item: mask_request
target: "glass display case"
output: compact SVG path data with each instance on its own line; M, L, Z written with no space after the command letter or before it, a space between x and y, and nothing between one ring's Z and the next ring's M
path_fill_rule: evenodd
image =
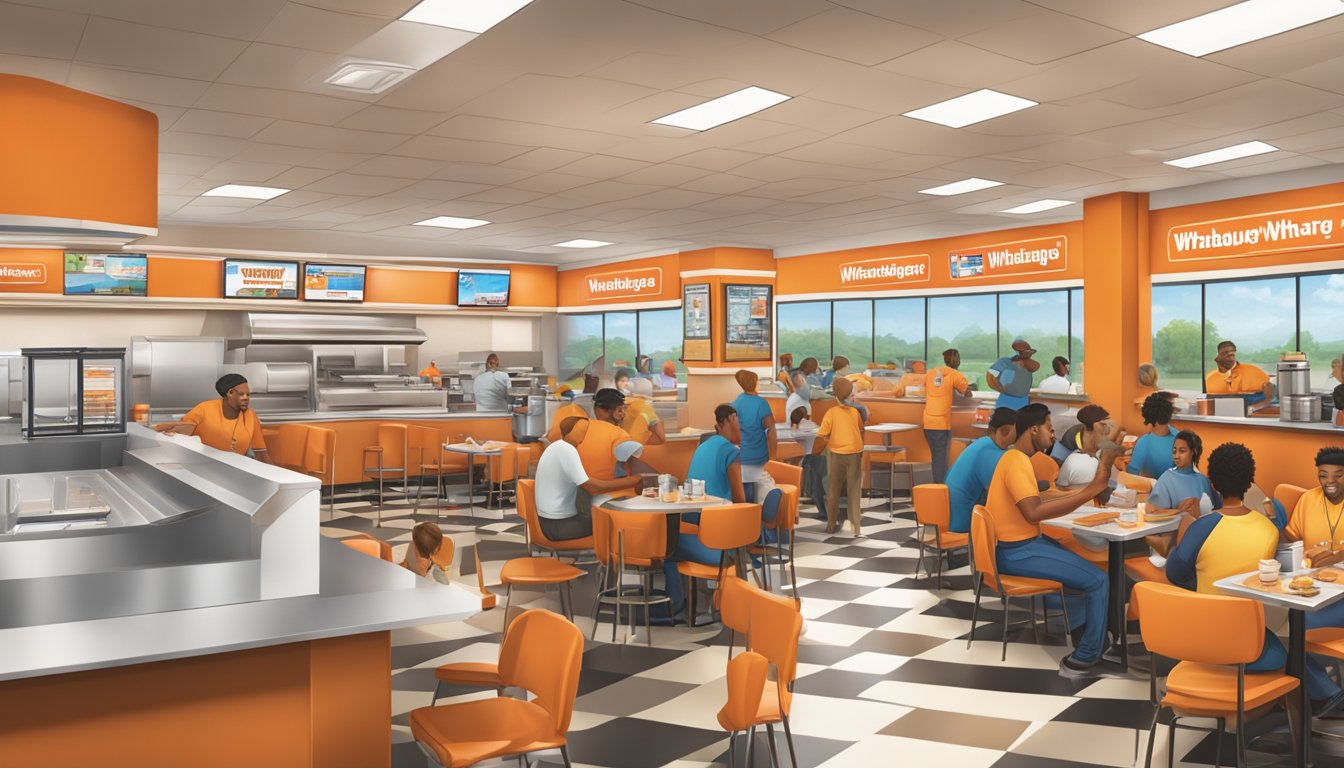
M125 431L124 385L125 381L125 348L30 348L21 350L24 361L23 395L24 399L22 431L25 437L118 433Z

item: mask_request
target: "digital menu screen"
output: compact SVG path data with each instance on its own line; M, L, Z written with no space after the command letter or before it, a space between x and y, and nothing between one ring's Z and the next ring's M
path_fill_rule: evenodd
M510 280L510 273L506 270L458 270L458 306L506 307L508 303Z
M225 298L298 299L298 263L292 262L255 261L228 259L224 263L224 285L223 294Z
M310 264L304 266L304 300L310 301L349 302L362 302L364 298L365 274L365 266Z
M760 285L725 285L726 333L724 359L728 361L759 360L769 360L771 352L771 287Z
M143 254L114 254L66 252L64 260L64 294L69 295L113 295L143 297L147 295L147 257Z

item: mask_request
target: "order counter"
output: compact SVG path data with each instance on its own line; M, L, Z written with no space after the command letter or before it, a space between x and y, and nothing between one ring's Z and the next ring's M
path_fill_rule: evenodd
M1205 456L1218 445L1229 442L1241 443L1250 449L1256 461L1256 482L1268 493L1272 493L1272 486L1283 482L1311 489L1319 484L1313 458L1321 447L1344 444L1344 429L1327 422L1296 422L1282 421L1276 417L1248 417L1203 415L1178 413L1173 416L1172 427L1177 430L1188 429L1199 435L1204 445Z
M144 765L387 766L390 760L390 629L465 618L480 610L480 596L460 587L439 585L320 536L317 480L202 445L193 438L162 436L136 424L124 435L0 444L1 465L23 472L0 477L7 499L0 546L0 765L53 766L105 764Z

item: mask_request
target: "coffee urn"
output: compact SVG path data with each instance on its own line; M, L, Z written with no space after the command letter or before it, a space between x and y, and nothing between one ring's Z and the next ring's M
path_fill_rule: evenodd
M523 443L536 442L545 436L547 430L545 390L537 387L513 387L508 390L508 400L512 415L512 428L516 442Z
M1278 362L1277 377L1281 421L1298 422L1306 422L1318 420L1321 409L1319 396L1311 393L1309 361L1302 359L1283 359Z

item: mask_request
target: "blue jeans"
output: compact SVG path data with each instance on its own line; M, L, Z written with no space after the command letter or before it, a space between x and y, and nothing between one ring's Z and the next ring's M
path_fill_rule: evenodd
M924 434L930 450L932 467L933 483L938 484L944 484L948 465L951 434L951 430L933 430L925 429Z
M1002 574L1058 581L1067 588L1083 592L1084 602L1083 635L1073 653L1076 660L1085 663L1095 662L1101 655L1106 635L1108 603L1108 578L1103 572L1049 537L1040 536L1021 542L999 543L997 550L997 565Z

